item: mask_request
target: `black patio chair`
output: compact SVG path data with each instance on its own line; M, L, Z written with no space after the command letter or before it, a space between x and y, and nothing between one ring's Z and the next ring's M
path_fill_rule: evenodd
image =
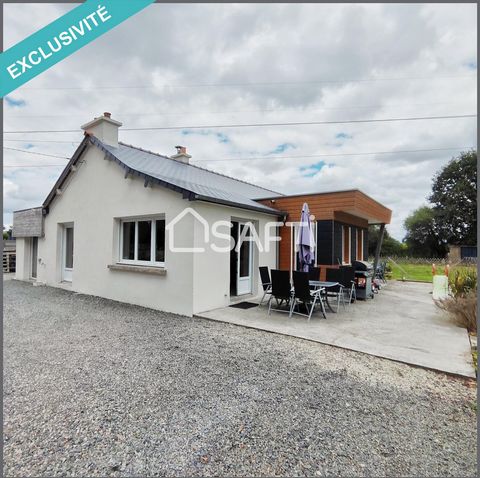
M326 280L329 282L338 282L339 285L332 287L325 288L325 293L328 297L332 297L336 299L337 305L337 312L338 312L341 301L344 308L346 307L345 300L343 281L343 271L338 268L328 268L326 271Z
M323 316L326 319L325 309L321 295L322 289L318 288L312 291L309 284L309 273L305 272L294 271L293 273L294 295L291 302L290 313L290 318L293 313L308 317L308 322L310 320L316 305L320 304ZM307 314L302 313L299 311L295 313L295 306L300 303L303 304L307 310Z
M380 280L385 284L387 283L386 276L387 261L382 261L381 263L377 265L377 269L375 273L375 278Z
M266 296L267 295L271 294L272 285L269 270L267 266L261 266L260 265L259 270L262 286L264 292L261 300L259 304L260 305L262 304Z
M271 290L271 295L268 303L269 305L268 314L270 314L272 306L273 299L275 299L277 305L278 306L274 309L283 312L290 312L290 310L280 308L285 301L285 305L289 306L292 298L292 290L290 280L290 271L271 269L271 281L272 285Z
M339 268L342 272L341 279L341 283L343 287L344 294L348 295L348 303L350 304L356 301L355 278L355 269L351 266L343 266Z

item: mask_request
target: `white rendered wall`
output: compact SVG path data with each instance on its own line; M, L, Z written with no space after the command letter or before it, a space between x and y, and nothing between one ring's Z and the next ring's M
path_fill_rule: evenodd
M16 264L15 279L20 280L29 280L30 276L29 270L30 262L30 243L28 238L16 238Z
M55 198L50 206L49 214L45 218L45 236L38 241L38 255L40 262L38 269L38 281L53 286L68 288L74 291L181 314L193 315L193 257L191 253L171 253L166 246L165 267L167 271L165 276L142 273L108 270L108 265L118 261L118 222L115 218L164 214L167 222L181 212L188 203L179 193L157 186L145 188L143 178L124 178L125 170L115 162L104 159L104 154L95 147L90 146L76 172L71 175L62 195ZM74 223L74 268L72 284L61 282L61 232L63 223ZM183 247L191 246L193 241L193 217L185 217L178 225L178 237Z
M231 301L230 294L230 252L216 252L204 244L202 223L195 219L195 246L200 247L205 246L205 253L194 253L193 264L194 287L193 292L193 312L198 313L229 305ZM260 213L208 203L192 202L192 207L211 224L219 220L231 222L237 220L251 221L255 226L261 241L264 245L265 223L271 221L277 221L276 217ZM257 247L253 246L253 295L257 296L263 293L258 270L258 266L267 266L271 269L277 267L277 247L278 243L274 243L269 251L260 252ZM223 247L227 244L227 240L217 239L213 241L218 247ZM225 226L218 229L223 235L230 232Z

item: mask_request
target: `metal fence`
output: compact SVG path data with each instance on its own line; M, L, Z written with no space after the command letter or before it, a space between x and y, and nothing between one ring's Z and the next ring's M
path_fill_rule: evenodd
M417 264L430 265L434 264L438 266L445 265L449 264L450 266L463 264L468 265L473 265L477 262L476 258L465 258L459 261L454 262L449 260L448 258L433 258L419 257L397 256L392 255L387 257L381 257L379 261L382 262L394 261L398 264ZM373 263L374 261L373 257L368 260Z
M16 262L16 252L14 251L4 251L3 254L3 272L6 273L10 273L15 272Z

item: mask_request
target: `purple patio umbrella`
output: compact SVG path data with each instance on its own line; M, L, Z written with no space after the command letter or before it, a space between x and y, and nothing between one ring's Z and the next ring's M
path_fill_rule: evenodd
M300 224L296 240L296 249L298 253L299 266L300 270L307 272L309 271L309 267L314 257L314 246L315 248L312 226L310 219L310 214L308 204L304 203L302 208Z

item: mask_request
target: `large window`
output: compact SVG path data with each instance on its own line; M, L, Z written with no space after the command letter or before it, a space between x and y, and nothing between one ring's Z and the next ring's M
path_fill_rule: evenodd
M120 262L130 263L144 265L148 265L163 266L165 261L165 219L125 219L121 221L120 234Z

